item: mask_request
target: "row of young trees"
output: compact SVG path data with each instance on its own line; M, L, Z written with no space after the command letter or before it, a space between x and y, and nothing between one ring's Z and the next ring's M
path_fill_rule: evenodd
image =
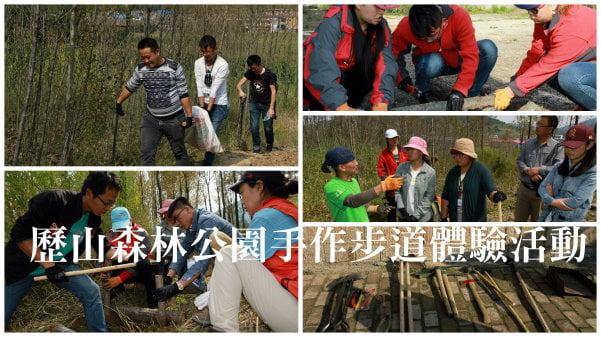
M249 137L247 129L240 135L239 107L235 85L246 69L246 56L257 53L278 76L278 107L281 132L280 144L296 145L297 91L297 7L276 5L216 6L166 6L132 5L99 6L55 5L10 5L5 7L5 126L6 163L12 165L137 165L139 161L139 131L141 115L145 110L145 94L137 93L124 105L125 117L117 118L114 111L116 97L139 62L136 47L138 41L145 36L153 37L159 42L163 56L173 59L182 65L185 71L191 98L197 96L193 70L194 61L201 56L198 49L198 41L205 33L215 36L222 56L227 60L230 66L228 93L230 100L230 117L223 126L222 142L226 148L233 148L240 136ZM163 143L158 152L159 164L172 165L170 149Z

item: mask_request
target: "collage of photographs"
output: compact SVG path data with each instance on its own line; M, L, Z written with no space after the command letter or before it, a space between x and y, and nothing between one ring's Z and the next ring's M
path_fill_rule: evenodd
M3 279L4 317L0 329L4 334L53 332L168 333L284 333L296 336L325 332L491 333L568 332L596 335L597 216L596 141L596 84L597 4L414 4L409 2L328 4L306 0L284 0L280 3L225 3L212 3L38 3L1 5L4 35L3 89L4 162L2 166L4 230Z

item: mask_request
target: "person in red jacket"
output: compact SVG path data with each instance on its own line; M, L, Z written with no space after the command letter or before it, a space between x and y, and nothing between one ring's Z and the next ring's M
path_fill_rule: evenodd
M534 31L531 47L518 70L507 87L495 91L495 108L505 110L514 96L523 97L534 89L546 83L563 94L586 110L596 110L596 10L582 5L555 5L515 5L521 9L527 10L530 18L534 23Z
M378 175L383 182L388 176L395 174L398 165L409 160L408 156L399 145L399 136L396 130L392 129L385 130L385 138L387 147L381 151L378 159L377 170ZM396 221L396 204L394 191L388 191L386 194L386 199L388 203L393 209L388 212L388 221Z
M464 9L455 5L413 5L408 16L403 18L393 33L393 52L398 64L400 73L397 79L400 89L413 92L417 89L419 98L422 103L427 103L435 100L431 90L431 79L440 76L458 74L457 79L447 100L447 110L454 111L461 111L465 97L479 96L497 60L497 46L490 40L482 40L476 41L474 28L469 13ZM405 55L412 52L412 60L415 66L415 88L406 68Z
M397 68L391 49L391 34L389 26L383 16L385 10L398 7L398 5L357 5L331 6L314 33L309 36L303 44L303 77L304 83L303 104L306 109L315 110L348 111L357 110L367 95L371 92L369 99L372 111L386 111L395 98L395 79Z

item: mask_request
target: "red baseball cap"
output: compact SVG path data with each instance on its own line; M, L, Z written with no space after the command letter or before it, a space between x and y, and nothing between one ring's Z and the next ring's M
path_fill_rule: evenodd
M386 10L396 8L400 6L398 5L374 5L377 7L381 9Z
M578 124L573 126L568 130L566 134L565 139L560 145L571 149L580 147L590 141L595 139L595 130L591 127L587 125L583 124Z

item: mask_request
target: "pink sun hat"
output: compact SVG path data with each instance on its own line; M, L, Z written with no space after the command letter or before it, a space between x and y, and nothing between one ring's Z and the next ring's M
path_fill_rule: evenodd
M159 214L165 214L168 210L170 206L174 200L172 199L167 199L162 202L162 207L156 212Z
M374 5L377 7L381 9L386 10L396 8L400 6L398 5Z
M402 147L405 148L411 148L416 149L422 152L423 155L429 156L429 155L427 151L427 142L423 139L419 137L415 136L411 137L408 144Z

